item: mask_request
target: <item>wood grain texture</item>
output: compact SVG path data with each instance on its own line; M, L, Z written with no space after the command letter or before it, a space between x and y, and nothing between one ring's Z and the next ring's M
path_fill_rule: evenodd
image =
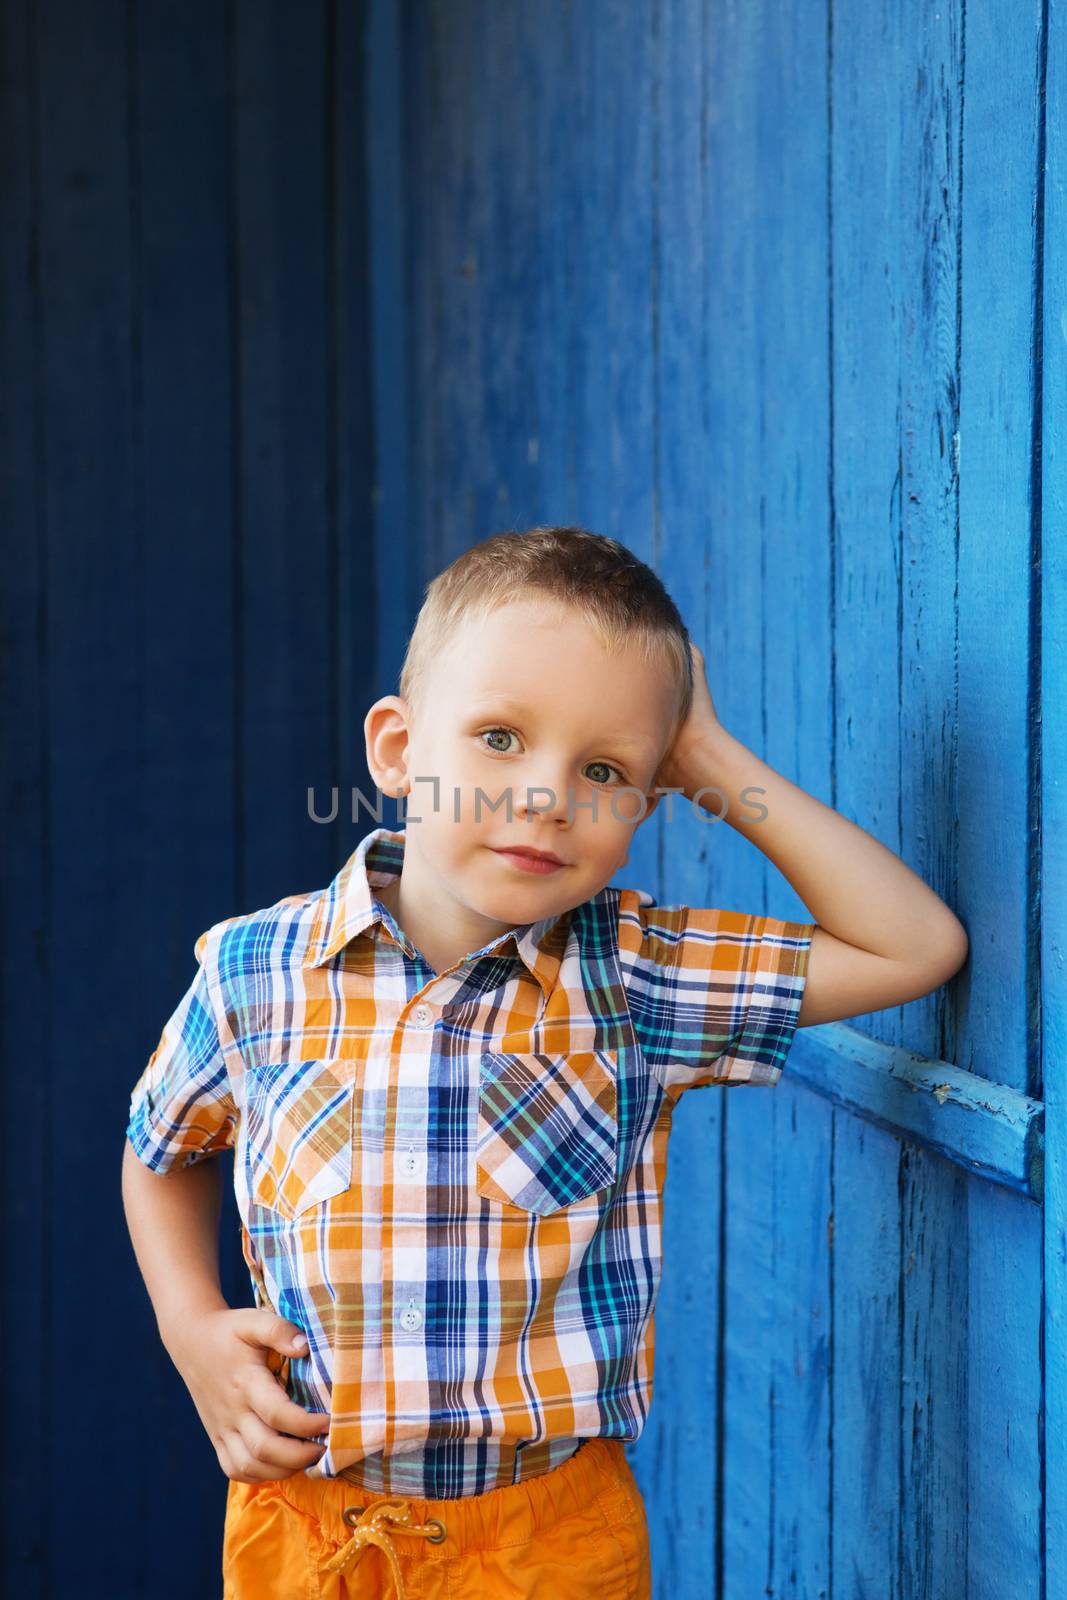
M1041 1103L1035 992L1039 970L1036 876L1040 871L1035 794L1034 690L1040 663L1033 592L1042 514L1039 470L1034 470L1040 423L1035 317L1043 247L1040 203L1044 62L1043 5L967 6L960 49L962 106L959 125L958 468L956 691L958 708L956 909L969 928L971 957L953 988L957 1002L942 1033L945 1056L980 1079ZM966 1189L966 1356L967 1592L970 1600L1043 1594L1041 1451L1041 1213L1006 1191L977 1180ZM1049 1167L1041 1150L1042 1187Z
M215 1452L163 1347L128 1247L118 1172L130 1090L194 970L193 939L215 920L326 881L343 858L346 824L318 828L307 816L306 786L367 781L347 722L373 682L373 597L352 593L353 575L369 558L363 206L362 9L179 5L170 0L96 6L10 3L0 7L0 272L0 498L10 564L3 591L4 821L20 838L4 869L4 1031L9 1098L4 1168L9 1231L3 1327L26 1377L10 1386L4 1471L2 1566L8 1589L43 1597L90 1588L135 1600L216 1593L226 1486ZM252 1303L230 1192L222 1214L222 1284L233 1305ZM73 1496L62 1488L68 1463L85 1463ZM119 1509L122 1536L100 1539Z
M348 848L351 824L310 825L306 787L364 786L362 715L395 681L425 583L468 544L498 529L572 520L617 536L660 571L703 651L723 720L763 758L897 850L960 913L972 938L964 973L923 1002L802 1035L773 1093L685 1095L675 1115L667 1178L653 1406L630 1458L648 1503L657 1597L787 1595L813 1600L1049 1600L1067 1590L1064 1110L1067 567L1064 552L1065 0L816 0L374 1L316 7L8 0L0 9L0 502L10 547L3 597L5 807L22 845L5 872L4 1021L8 1071L6 1336L33 1359L9 1396L3 1523L5 1575L42 1600L83 1582L79 1533L128 1508L126 1543L92 1547L106 1592L164 1600L214 1585L224 1485L136 1282L120 1218L115 1137L131 1083L190 972L192 939L214 919L326 881ZM788 884L745 840L683 807L660 810L617 878L673 900L803 917ZM52 1492L57 1437L99 1468L79 1485L78 1527ZM228 1197L223 1278L236 1304L248 1296ZM179 1501L190 1557L150 1579ZM113 1364L117 1329L132 1373L119 1398L85 1377ZM106 1187L112 1213L69 1202Z
M1064 692L1067 657L1067 542L1062 535L1067 515L1067 147L1067 5L1054 0L1047 12L1046 129L1041 151L1043 245L1039 334L1041 386L1040 527L1041 579L1038 597L1041 655L1037 684L1042 713L1039 733L1041 838L1040 1045L1046 1115L1047 1180L1045 1194L1043 1326L1044 1386L1038 1438L1043 1447L1042 1472L1043 1597L1067 1593L1067 697Z
M873 7L834 4L831 35L833 407L835 804L925 874L930 865L916 849L927 818L921 783L927 765L945 767L928 740L914 641L925 596L936 615L946 603L944 571L927 577L923 562L952 551L950 467L929 458L929 433L956 387L954 355L945 342L946 319L954 327L954 275L948 270L956 209L955 184L945 181L943 214L924 215L930 196L914 180L924 156L942 181L955 78L939 25L918 26L908 5L891 0ZM952 1544L967 1527L958 1474L963 1455L955 1388L961 1327L949 1315L947 1261L930 1262L937 1274L911 1272L936 1215L945 1212L944 1238L955 1239L953 1175L911 1147L838 1114L834 1142L834 1362L833 1367L834 1585L865 1595L947 1594L964 1552ZM874 1037L930 1052L936 1048L928 1003L921 1019L896 1009L863 1020ZM934 819L939 849L950 822L942 810ZM940 139L929 120L942 117Z
M1043 1103L968 1070L869 1037L859 1028L843 1022L799 1030L787 1063L788 1079L832 1101L839 1107L960 1166L972 1174L1040 1202L1045 1172Z
M702 6L681 0L656 9L651 19L648 90L651 170L648 340L654 384L651 426L651 561L680 606L693 638L706 642L714 593L706 572L710 494L706 336L709 204L706 114L710 63ZM656 1313L656 1380L645 1434L630 1453L648 1508L656 1595L717 1593L721 1566L721 1424L724 1369L722 1258L724 1105L719 1095L683 1096L673 1121L665 1189L662 1282ZM682 806L661 813L638 833L620 881L669 884L672 897L695 905L712 903L711 859L719 833Z

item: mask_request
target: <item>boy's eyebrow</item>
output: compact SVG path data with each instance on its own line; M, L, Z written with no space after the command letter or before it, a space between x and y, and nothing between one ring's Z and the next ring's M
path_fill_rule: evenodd
M487 709L494 707L505 707L523 714L529 714L532 708L504 694L488 693L476 697L472 705L472 710Z
M492 708L507 708L521 715L529 715L533 708L506 695L500 694L486 694L477 698L472 705L472 712L488 712ZM645 752L650 748L649 741L642 737L621 732L604 735L604 743L619 746L627 746L634 751Z

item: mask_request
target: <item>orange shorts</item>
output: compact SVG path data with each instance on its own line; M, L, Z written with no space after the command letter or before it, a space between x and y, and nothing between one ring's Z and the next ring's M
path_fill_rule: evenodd
M547 1473L469 1497L435 1500L378 1495L340 1478L311 1478L302 1473L252 1484L230 1481L227 1493L223 1554L224 1600L428 1600L462 1600L482 1596L497 1600L651 1600L650 1556L645 1504L620 1440L587 1438L572 1457Z

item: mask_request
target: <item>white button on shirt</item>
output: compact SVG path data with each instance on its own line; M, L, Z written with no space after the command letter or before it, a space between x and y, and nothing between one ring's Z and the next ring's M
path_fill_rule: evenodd
M417 1307L408 1305L401 1314L400 1322L405 1331L417 1331L422 1325L424 1320L422 1311Z
M423 1028L431 1025L433 1021L433 1012L430 1006L423 1002L414 1007L411 1013L411 1020L413 1025L419 1028Z

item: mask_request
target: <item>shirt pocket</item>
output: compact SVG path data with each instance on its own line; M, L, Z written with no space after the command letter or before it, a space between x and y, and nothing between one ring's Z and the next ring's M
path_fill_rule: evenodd
M615 1051L598 1049L557 1053L487 1051L481 1055L477 1106L476 1191L483 1197L544 1216L591 1197L614 1183L617 1170L618 1124L618 1057Z
M253 1201L292 1220L351 1187L353 1154L354 1062L347 1060L316 1058L250 1065L246 1069L246 1157L249 1193Z

